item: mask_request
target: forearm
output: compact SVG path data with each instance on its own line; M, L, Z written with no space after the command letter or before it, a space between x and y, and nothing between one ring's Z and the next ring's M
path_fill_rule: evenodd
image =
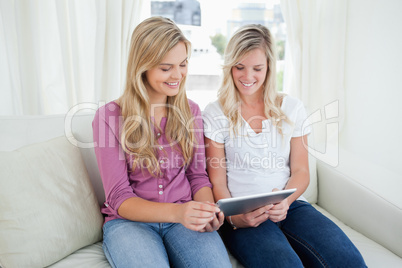
M223 149L219 149L210 145L213 144L211 140L207 139L209 145L206 150L207 152L207 168L209 177L213 187L212 189L215 202L223 198L227 198L231 197L231 195L227 185L227 174L225 158L225 153Z
M286 189L297 188L296 192L292 194L292 195L288 197L288 201L289 205L291 204L304 193L307 188L309 184L309 171L305 169L301 169L296 172L293 173L289 179L289 180L285 188Z
M214 203L214 200L211 188L207 187L203 187L194 194L193 199L194 201L203 202L209 202Z
M118 209L118 214L122 217L133 221L144 222L179 222L176 211L181 204L169 203L161 203L149 201L138 197L135 197L127 199L122 203Z
M306 149L307 143L307 135L293 138L291 140L290 165L291 175L287 184L285 188L288 189L293 188L297 188L297 191L289 197L287 199L289 205L303 194L307 188L309 184L309 172L308 157L308 153Z
M213 186L213 193L215 200L216 201L217 201L224 198L230 198L231 196L230 192L227 187L228 186L224 185L217 184Z
M218 185L214 185L213 190L214 197L216 202L221 199L226 198L230 198L231 196L230 191L229 191L227 186L226 185L222 185L216 184ZM228 219L227 215L226 218Z

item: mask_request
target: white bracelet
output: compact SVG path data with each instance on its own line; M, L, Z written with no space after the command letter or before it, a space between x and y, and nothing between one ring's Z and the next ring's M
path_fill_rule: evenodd
M230 217L229 215L229 220L231 225L233 228L233 230L236 230L237 228L232 221L231 215Z

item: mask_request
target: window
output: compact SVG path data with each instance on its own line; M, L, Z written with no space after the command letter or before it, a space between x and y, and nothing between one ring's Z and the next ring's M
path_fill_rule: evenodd
M279 0L260 0L253 1L231 0L221 0L217 1L205 0L151 0L151 15L168 17L176 22L186 36L192 43L192 51L189 63L189 69L187 81L187 94L189 98L194 100L199 104L202 109L210 102L216 99L217 91L220 85L221 79L221 67L223 62L222 55L227 42L232 35L240 26L252 23L261 24L267 26L274 36L277 44L277 52L278 56L277 69L278 89L282 92L284 52L286 36L286 26L281 12Z

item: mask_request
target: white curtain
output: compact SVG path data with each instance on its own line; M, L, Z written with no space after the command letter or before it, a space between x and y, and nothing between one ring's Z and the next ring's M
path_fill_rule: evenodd
M311 116L310 121L313 121L314 137L316 144L329 142L336 146L338 145L339 131L342 127L344 120L345 97L344 84L346 34L347 14L347 0L281 0L281 8L287 27L288 40L285 58L284 91L289 94L302 100ZM332 120L333 124L328 124L328 120ZM326 149L321 147L321 151Z
M86 102L109 101L120 96L125 78L125 69L131 34L136 25L142 20L150 15L150 0L115 0L111 1L103 0L37 0L31 1L17 0L13 1L5 0L0 0L0 88L1 92L0 105L0 115L42 115L66 113L72 106Z

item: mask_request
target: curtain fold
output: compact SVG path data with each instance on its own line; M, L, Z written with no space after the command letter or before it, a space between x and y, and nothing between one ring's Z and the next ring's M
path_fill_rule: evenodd
M90 0L86 1L72 0L41 0L31 1L17 0L15 1L0 1L0 54L1 58L0 69L0 115L41 115L65 113L75 105L86 102L95 103L99 101L109 101L120 96L124 85L126 64L131 34L135 26L141 21L150 15L150 0L116 0L112 1L102 0Z
M347 13L347 0L334 1L328 0L281 0L281 8L287 27L288 40L285 58L284 87L285 92L302 100L308 111L312 113L320 109L324 111L322 119L335 118L333 108L338 110L336 115L341 129L344 118L344 107L345 103L344 80L346 35ZM322 139L325 135L325 130L317 129L316 134L317 138ZM334 108L336 102L338 107ZM324 114L326 109L328 114Z

